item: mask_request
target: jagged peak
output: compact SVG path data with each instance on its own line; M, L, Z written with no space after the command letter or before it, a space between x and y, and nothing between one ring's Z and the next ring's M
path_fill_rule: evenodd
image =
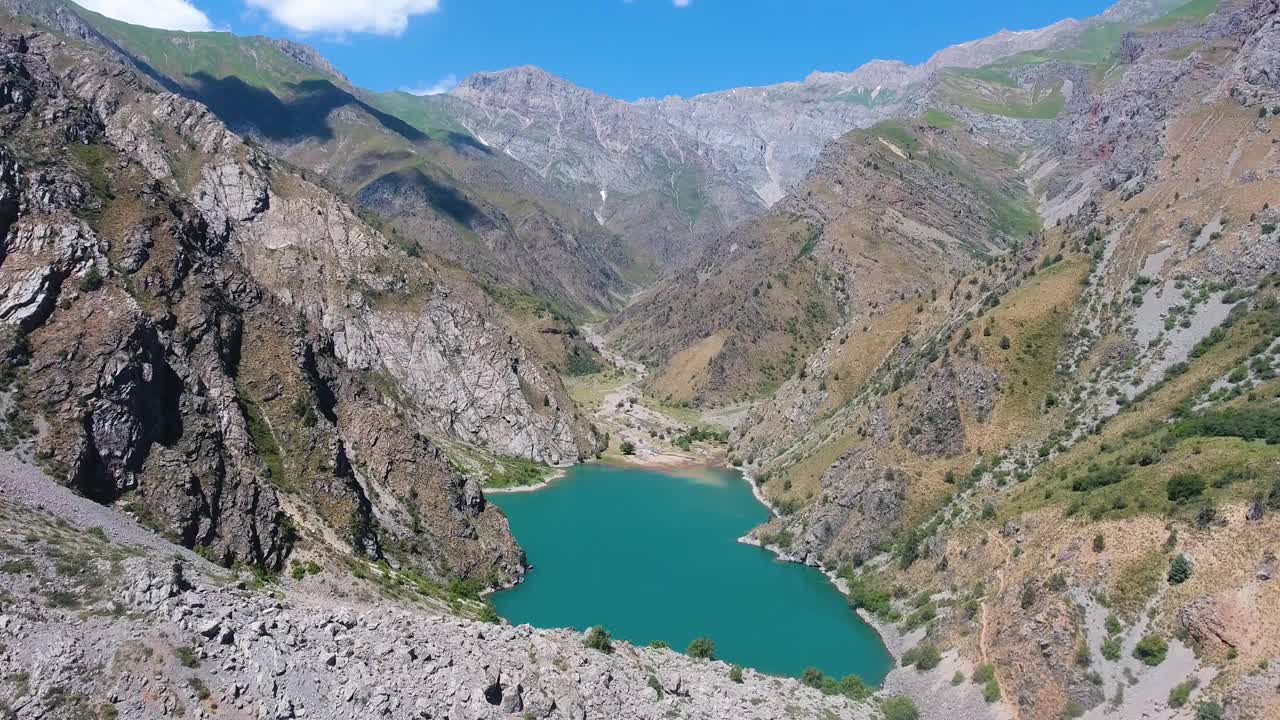
M496 89L538 86L548 89L557 89L563 92L597 94L535 65L524 65L495 71L477 72L466 76L450 94L466 95L472 92L488 92Z

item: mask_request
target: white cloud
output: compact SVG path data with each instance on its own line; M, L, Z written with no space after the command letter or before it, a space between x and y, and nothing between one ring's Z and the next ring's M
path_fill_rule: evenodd
M678 8L683 8L688 7L692 4L692 0L673 0L673 5Z
M214 29L210 19L201 11L186 0L148 0L144 3L137 0L77 0L78 5L92 11L128 23L163 29L189 31L206 31Z
M300 32L348 32L399 35L405 31L410 17L436 11L440 0L366 0L359 2L352 0L245 0L247 5L264 10L274 21Z
M412 88L404 88L404 91L414 95L423 96L442 94L451 90L458 85L458 79L455 74L450 73L435 83L430 85Z

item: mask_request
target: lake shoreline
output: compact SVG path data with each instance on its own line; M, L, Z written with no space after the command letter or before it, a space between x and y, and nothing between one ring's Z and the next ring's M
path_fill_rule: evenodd
M739 469L696 458L664 453L644 459L620 459L600 460L594 459L581 463L554 467L554 471L541 481L535 484L496 488L482 487L483 494L506 494L535 492L549 487L556 481L564 478L570 468L589 465L601 465L626 469L648 470L663 472L685 469L712 469L737 470ZM758 492L754 483L749 483L755 496L775 515L777 514Z
M760 548L771 553L781 561L803 565L816 569L823 574L837 591L847 599L850 594L850 589L847 581L837 575L836 570L829 570L819 564L810 564L787 552L777 545L765 545L759 539L748 534L739 538L738 542ZM882 622L861 608L856 613L876 634L882 645L893 660L894 668L898 665L905 650L902 646L902 636L893 626ZM751 488L753 496L768 509L773 518L782 517L768 500L760 486L752 475L745 471L740 471L743 478ZM883 689L884 681L880 683Z
M755 484L739 485L734 481L744 479L740 469L723 464L700 462L660 463L618 462L612 456L569 473L570 482L538 501L531 495L494 498L511 517L511 528L536 567L517 581L484 593L491 598L506 622L531 624L538 627L575 627L584 622L600 623L599 613L574 605L575 594L561 598L585 563L607 565L607 561L591 554L610 544L603 539L611 533L621 540L605 554L613 561L623 558L631 576L650 572L642 587L652 588L673 577L706 578L718 576L714 588L734 587L740 577L756 583L758 593L772 587L784 596L795 591L796 607L812 608L805 620L770 623L764 635L782 633L768 642L787 644L792 622L800 634L808 633L815 640L777 655L759 655L755 648L739 658L744 664L778 676L796 677L807 664L823 667L834 676L856 674L878 688L895 663L878 631L849 610L844 594L831 595L834 577L818 578L808 574L810 565L796 562L791 570L764 554L731 550L739 538L773 515ZM721 604L712 609L694 603L682 611L683 601L645 603L644 608L663 607L662 613L616 614L606 623L619 639L643 642L662 637L678 645L699 634L741 643L742 628L760 627L759 611L747 610L733 620L724 620ZM687 539L714 534L711 542L682 543L692 560L682 569L641 561L624 538L644 537L637 525L649 528L657 517L674 530L659 535ZM631 514L628 520L598 521L602 514L585 509L602 507L605 498L621 498ZM561 515L586 524L578 529L602 540L586 549L566 538ZM499 591L527 585L537 572L534 594L498 595ZM572 567L550 549L568 544L574 547ZM649 474L627 476L628 482L604 482L635 469ZM723 522L732 534L710 530ZM677 617L694 617L693 622L670 622ZM637 597L629 590L619 597Z
M502 494L535 492L549 486L553 482L564 477L567 473L568 468L573 466L564 466L560 467L555 467L551 473L539 482L531 485L521 485L497 488L486 488L482 487L482 492L487 495L492 494Z

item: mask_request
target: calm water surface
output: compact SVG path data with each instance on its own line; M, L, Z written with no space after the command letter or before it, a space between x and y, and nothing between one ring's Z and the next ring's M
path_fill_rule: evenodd
M718 658L773 674L797 676L810 665L836 677L855 674L871 685L880 683L892 662L876 633L849 609L845 599L817 569L778 561L766 551L737 542L737 538L767 518L767 510L755 500L746 481L734 470L696 470L668 473L591 464L570 469L567 476L538 492L490 496L509 516L512 528L533 566L525 582L492 598L500 614L511 621L545 628L606 626L613 636L641 645L659 639L682 651L694 637L706 636L715 640Z

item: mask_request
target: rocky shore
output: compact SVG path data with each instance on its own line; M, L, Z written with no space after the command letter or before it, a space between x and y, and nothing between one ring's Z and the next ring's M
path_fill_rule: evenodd
M741 683L732 680L726 663L694 660L675 652L615 643L611 654L585 648L582 634L484 623L448 616L444 608L412 607L380 597L336 564L326 564L317 576L280 580L260 586L159 539L116 511L90 502L42 477L38 470L7 457L0 478L0 539L4 563L0 573L0 625L7 636L0 654L0 691L6 716L21 720L61 717L453 718L818 718L865 719L875 716L871 705L823 694L796 681L744 671Z

